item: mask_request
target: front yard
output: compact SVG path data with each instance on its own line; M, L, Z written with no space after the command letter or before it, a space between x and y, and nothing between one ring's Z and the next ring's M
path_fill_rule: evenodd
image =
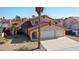
M10 39L2 38L0 39L2 43L3 42L5 43L1 44L0 45L0 51L45 51L43 47L42 48L42 45L40 49L37 49L38 45L38 43L36 42L32 42L28 40L26 36L25 36L17 35L19 36L8 38Z

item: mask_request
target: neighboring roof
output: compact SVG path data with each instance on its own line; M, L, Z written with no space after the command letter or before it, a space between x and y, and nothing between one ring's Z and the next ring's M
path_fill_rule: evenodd
M72 18L78 21L79 21L79 17L70 17Z
M66 20L71 20L76 23L79 23L79 17L70 17L65 19Z
M42 23L44 24L40 24L40 29L43 30L59 30L57 29L61 30L65 30L66 29L60 26L52 25L47 24L49 23ZM32 27L28 29L28 31L32 31L38 29L38 25L33 27Z
M26 21L22 24L21 25L22 27L27 28L33 27L30 21Z
M8 20L1 20L0 23L10 23L10 21Z

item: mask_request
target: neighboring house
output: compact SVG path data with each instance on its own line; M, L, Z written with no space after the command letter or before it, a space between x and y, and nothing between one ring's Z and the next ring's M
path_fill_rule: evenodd
M71 29L71 25L72 26L76 24L79 24L79 17L71 17L64 19L64 22L63 23L66 28Z
M4 27L9 28L10 26L10 20L3 20L1 21L0 22L0 27Z
M51 25L48 23L44 23L40 24L40 33L41 31L40 36L42 40L49 39L51 39L61 37L65 35L65 29L62 27L57 26L55 25ZM38 38L38 25L35 26L28 29L29 35L32 41L33 40L37 40Z
M79 24L73 24L75 25L71 26L72 32L74 32L76 36L79 36Z
M54 24L54 19L46 15L42 15L40 18L40 23L43 22L52 22L50 23ZM38 16L34 16L33 14L32 18L29 18L32 20L30 20L32 24L33 25L34 25L38 24L39 20L39 17Z
M6 28L6 29L10 27L10 22L7 18L7 20L0 20L0 35L2 35L3 29L5 26Z
M63 26L64 27L70 30L71 31L72 29L72 33L71 34L75 33L76 36L79 36L79 17L67 17L69 18L65 18L62 22Z

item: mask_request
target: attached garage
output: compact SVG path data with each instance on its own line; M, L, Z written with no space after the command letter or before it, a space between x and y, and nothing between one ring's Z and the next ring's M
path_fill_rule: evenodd
M65 35L65 31L63 30L50 30L48 31L41 31L41 39L50 39L54 38L61 37Z
M45 40L52 39L60 37L63 37L65 34L65 29L61 27L53 25L45 25L47 26L40 27L40 34L41 40ZM38 40L38 27L34 29L29 30L31 29L27 30L29 31L29 35L31 39L32 40ZM36 39L34 38L35 36L36 35L37 38ZM32 34L37 33L35 35ZM33 36L34 36L34 37L33 38Z

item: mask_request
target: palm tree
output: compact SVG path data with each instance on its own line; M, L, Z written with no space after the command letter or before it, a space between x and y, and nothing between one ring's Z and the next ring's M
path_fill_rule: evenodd
M3 15L3 20L5 20L5 17Z
M42 7L36 7L35 10L37 13L39 17L38 28L38 48L40 48L40 23L39 25L40 21L41 13L42 13L44 8Z

